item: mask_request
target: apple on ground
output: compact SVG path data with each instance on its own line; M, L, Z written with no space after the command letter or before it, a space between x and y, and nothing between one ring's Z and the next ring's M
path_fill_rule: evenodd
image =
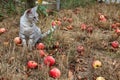
M45 45L42 43L38 43L37 45L36 43L36 48L39 50L44 50L45 49Z
M120 35L120 29L118 27L115 31L116 34L119 35Z
M100 15L100 18L101 20L105 18L105 16L104 15Z
M51 56L46 56L44 59L44 64L48 66L51 66L55 64L55 59Z
M114 29L118 28L117 27L115 23L110 26Z
M87 29L87 25L83 23L83 24L80 25L81 30L86 30Z
M82 45L78 45L80 46L77 46L77 51L80 56L83 56L84 54L85 49L84 48Z
M68 18L67 21L70 23L72 23L73 19L72 18Z
M108 20L105 18L99 20L102 22L106 22Z
M33 61L28 61L27 66L28 68L32 69L37 68L38 65L37 62Z
M23 41L19 38L21 37L15 37L14 40L15 44L21 44L22 42Z
M100 76L101 77L97 77L96 80L105 80L105 78Z
M54 20L52 23L52 27L55 26L56 26L56 22Z
M58 78L60 78L61 74L60 70L58 68L54 68L49 71L49 76L55 79Z
M103 14L102 13L98 13L99 17L99 20L102 22L106 22L107 20Z
M2 33L6 32L6 29L4 28L0 28L0 33Z
M91 26L87 28L87 32L90 33L94 32L93 31L93 26L92 28Z
M93 68L95 68L95 69L102 66L102 65L101 61L97 60L94 60L92 64Z
M119 46L119 42L117 41L113 41L111 44L113 48L118 48Z
M84 47L82 45L78 45L80 46L77 46L77 52L79 53L84 52Z

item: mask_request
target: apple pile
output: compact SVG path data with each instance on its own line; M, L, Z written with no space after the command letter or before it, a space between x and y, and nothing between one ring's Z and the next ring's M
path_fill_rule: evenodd
M117 36L118 39L120 35L120 23L119 22L115 22L109 26L111 26L111 29L113 29L115 34L113 34Z
M35 46L39 53L41 59L42 57L43 59L44 66L50 67L49 74L49 76L56 79L56 78L60 78L61 73L59 69L55 67L54 68L50 68L55 64L55 58L53 56L47 55L45 51L45 47L44 43L40 43L42 42L38 43L37 42L36 46ZM32 60L29 60L27 63L27 68L30 69L36 69L39 65L36 61ZM22 43L22 39L21 41L20 37L15 37L14 39L14 43L18 45L20 45ZM56 26L60 26L61 25L61 21L59 20L54 21L52 23L52 27ZM2 33L6 31L6 30L2 28L0 31L2 32ZM58 41L56 44L56 47L60 46L59 45Z
M45 45L43 43L39 43L38 42L37 47L38 52L39 50L40 58L44 58L43 59L44 66L47 66L51 68L50 70L49 71L49 76L55 79L58 78L60 78L61 74L60 70L57 68L56 67L52 68L51 67L55 64L55 58L52 56L46 54L45 51ZM27 68L30 69L36 69L38 66L39 64L35 61L31 60L27 62Z
M73 22L73 20L70 16L69 18L67 17L63 17L62 21L63 20L64 22L68 21L66 22L71 23Z
M117 23L113 23L111 26L112 29L114 29L114 31L118 38L120 35L120 30L119 26L120 28L120 23L116 22ZM111 46L114 48L119 48L119 43L116 39L115 41L111 42Z
M93 27L85 24L86 23L82 23L80 26L80 29L83 31L85 31L86 29L87 33L92 33L93 31Z
M45 53L44 48L45 50L45 45L42 43L38 43L37 47L38 51L39 49L40 57L44 57L44 60L43 61L46 66L50 67L54 65L55 63L55 58L54 60L53 56L50 56L46 54ZM60 78L61 73L59 69L57 68L52 68L49 72L50 77L55 78Z
M56 21L52 21L52 27L57 26L61 26L61 21L59 20L54 20Z
M66 27L63 28L63 30L72 30L73 28L72 21L73 23L73 18L69 17L65 17L67 16L60 18L57 19L58 26L60 24L61 25L63 24L61 23L66 24Z
M120 23L118 22L111 24L111 28L115 30L114 31L119 37L120 35Z

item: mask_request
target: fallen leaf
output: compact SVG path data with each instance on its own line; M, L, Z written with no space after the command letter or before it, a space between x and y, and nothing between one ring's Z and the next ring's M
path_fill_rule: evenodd
M9 43L10 42L3 42L3 43L6 47Z
M68 30L72 30L74 28L72 27L74 26L70 25L66 27Z

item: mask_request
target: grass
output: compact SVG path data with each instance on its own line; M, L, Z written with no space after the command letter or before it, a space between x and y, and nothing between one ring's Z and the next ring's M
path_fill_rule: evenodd
M6 14L10 15L11 14L16 14L17 13L15 1L13 0L7 0L9 1L2 0L0 4L2 5L0 6L2 11Z
M113 34L115 34L113 29L110 28L110 25L115 22L119 22L120 24L120 20L119 15L120 17L119 5L114 5L96 4L96 5L84 7L77 7L78 13L76 14L75 12L76 8L74 9L64 9L59 12L57 12L57 14L50 15L47 17L43 18L42 19L40 15L40 20L38 25L40 29L41 28L42 32L46 32L51 27L50 25L52 20L61 19L62 24L55 32L41 40L41 42L45 44L47 48L46 50L45 48L46 54L51 55L55 58L56 62L55 65L50 68L44 65L43 62L43 57L42 59L39 55L39 51L38 50L34 50L30 52L25 49L25 51L23 51L23 47L14 44L13 40L17 35L18 37L19 29L19 23L20 15L16 15L16 17L10 17L0 22L0 27L5 27L7 30L7 32L0 35L0 80L55 80L49 76L48 72L51 68L55 67L59 68L61 72L61 76L59 80L72 80L72 76L74 80L80 80L81 77L84 80L85 80L86 77L88 80L95 80L97 76L102 76L107 80L119 80L120 78L120 73L119 69L120 61L119 59L120 53L119 54L120 48L114 49L111 47L110 42L114 40L117 40L120 44L120 37L111 40ZM84 23L94 28L93 33L89 34L89 33L80 29L80 24L81 24ZM37 69L28 69L26 65L29 60L35 60L39 65ZM101 61L103 66L97 69L93 69L91 65L93 61L93 60L97 59ZM105 23L100 23L98 19L98 13L100 12L107 16L107 22ZM76 50L76 49L78 45L83 45L85 49L84 55L82 57ZM64 17L71 18L74 20L70 23L66 20L65 22L63 19ZM59 48L53 48L53 46L57 43L55 42L59 42ZM69 30L66 26L73 25L73 29Z
M84 7L91 4L95 3L95 0L61 0L61 7L64 8L69 9L70 8L74 8L80 6Z

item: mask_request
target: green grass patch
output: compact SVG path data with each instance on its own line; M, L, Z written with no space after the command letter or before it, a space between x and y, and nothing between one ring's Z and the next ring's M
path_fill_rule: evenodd
M70 8L74 8L80 6L84 7L91 4L95 3L95 0L61 0L61 8L66 8L66 9Z

